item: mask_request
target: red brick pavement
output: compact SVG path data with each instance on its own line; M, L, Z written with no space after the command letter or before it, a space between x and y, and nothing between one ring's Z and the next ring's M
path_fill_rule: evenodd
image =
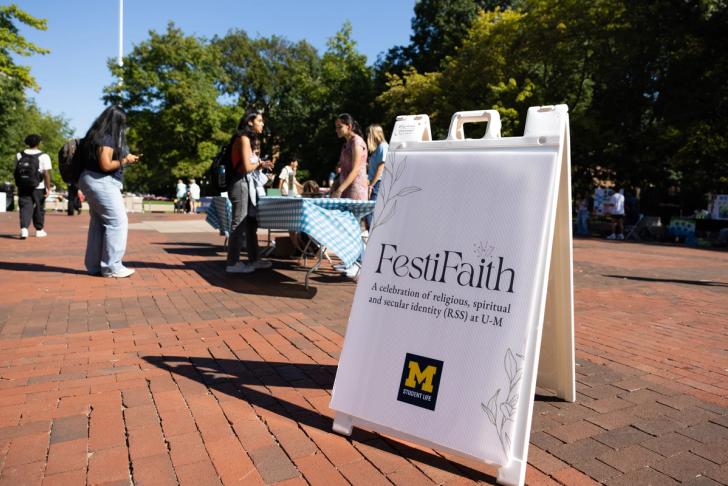
M17 240L17 213L0 215L0 485L39 484L431 484L494 483L494 468L394 439L357 430L350 439L332 433L329 398L354 286L327 269L315 277L310 292L303 288L303 271L292 261L276 261L274 270L236 278L224 276L220 238L213 233L162 233L152 230L130 230L127 263L139 271L132 278L118 281L83 275L82 260L87 218L48 215L48 239ZM564 404L541 389L535 404L527 484L728 484L728 253L672 247L578 239L575 244L577 371L578 402ZM134 215L132 222L191 220L189 215Z

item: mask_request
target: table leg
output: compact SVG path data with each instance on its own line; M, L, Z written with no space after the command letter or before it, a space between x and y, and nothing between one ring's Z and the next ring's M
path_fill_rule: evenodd
M319 249L316 256L316 261L312 267L306 272L305 279L305 290L308 290L308 281L311 274L320 267L323 258L326 250L326 247L319 245Z

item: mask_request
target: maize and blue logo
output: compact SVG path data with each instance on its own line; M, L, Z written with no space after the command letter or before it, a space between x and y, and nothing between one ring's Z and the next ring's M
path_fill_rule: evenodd
M398 392L397 400L434 411L435 409L439 386L443 368L443 362L438 360L407 353L405 359L400 386Z

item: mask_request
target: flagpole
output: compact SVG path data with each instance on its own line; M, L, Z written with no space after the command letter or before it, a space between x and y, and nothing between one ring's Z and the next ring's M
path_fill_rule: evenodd
M123 0L119 0L119 15L118 38L118 48L117 67L123 67ZM119 80L118 85L120 88L123 83L123 75L120 69L119 74Z

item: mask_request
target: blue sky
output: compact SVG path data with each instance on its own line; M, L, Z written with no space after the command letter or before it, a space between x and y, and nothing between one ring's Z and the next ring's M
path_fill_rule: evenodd
M252 36L279 35L293 41L305 39L322 52L328 39L348 20L352 23L354 38L360 51L373 63L377 55L393 46L408 43L415 0L372 0L353 2L322 0L271 0L254 2L247 0L124 0L124 52L128 53L134 45L147 39L149 30L164 31L168 22L173 21L186 33L208 38L224 34L232 28L244 29ZM47 19L48 31L42 31L21 27L21 33L29 40L52 51L49 55L16 59L19 64L30 66L31 71L41 88L40 92L28 92L44 111L63 115L80 136L103 108L102 89L112 81L105 62L118 53L118 0L25 0L16 2L20 8L34 16Z

